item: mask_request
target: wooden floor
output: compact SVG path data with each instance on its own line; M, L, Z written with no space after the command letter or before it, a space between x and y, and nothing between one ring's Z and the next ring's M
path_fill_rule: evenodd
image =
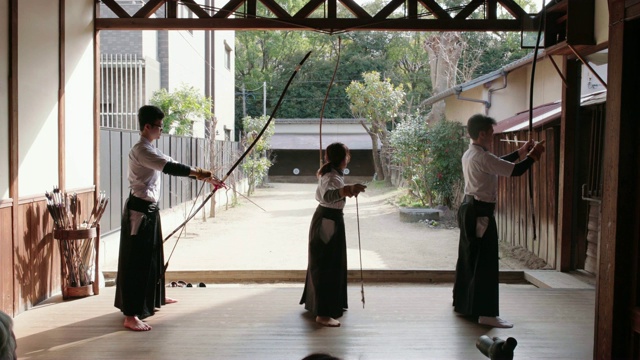
M592 359L594 316L594 289L543 289L528 285L501 285L501 316L515 323L514 329L493 329L481 326L456 315L451 308L451 285L398 284L365 286L366 308L361 308L359 283L349 287L349 311L341 318L342 328L326 328L317 326L298 303L302 289L302 284L277 285L215 285L204 288L168 288L168 296L179 299L179 303L166 306L147 322L154 327L150 332L136 333L122 328L123 316L113 305L114 288L101 289L100 295L63 302L57 297L14 318L19 359L262 359L296 360L314 352L326 352L345 359L486 359L474 346L479 335L487 334L505 339L510 336L518 340L515 359Z

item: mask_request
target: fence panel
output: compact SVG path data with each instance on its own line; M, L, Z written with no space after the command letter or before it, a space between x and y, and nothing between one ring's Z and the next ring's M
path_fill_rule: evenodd
M109 199L108 207L101 221L101 230L103 234L119 230L120 226L122 207L129 194L128 181L128 154L139 138L138 132L129 130L102 128L100 132L100 191L104 191ZM164 135L155 144L163 153L170 154L175 161L193 166L197 166L208 169L213 169L217 177L222 178L241 153L239 143L227 141L215 140L211 147L208 139ZM160 206L164 209L174 207L193 199L197 192L197 184L191 179L184 177L175 177L163 174ZM239 166L227 183L245 178ZM215 149L209 156L209 148Z

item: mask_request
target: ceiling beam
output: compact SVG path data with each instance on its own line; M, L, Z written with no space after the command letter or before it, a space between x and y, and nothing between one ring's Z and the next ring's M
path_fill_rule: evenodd
M115 0L100 0L114 13L115 17L96 18L95 25L97 30L312 30L332 33L351 31L535 31L539 21L534 14L528 14L513 0L469 0L454 17L435 0L386 0L387 4L376 14L371 15L353 0L308 0L293 16L275 0L229 0L217 10L204 9L193 0L177 0L178 3L188 7L199 18L176 18L176 11L166 11L166 17L152 17L162 5L176 5L176 0L150 0L132 16L120 7ZM354 18L337 18L336 6L338 1ZM496 12L498 3L513 16L509 19L497 19ZM259 1L270 11L269 15L258 15L256 6ZM490 16L478 20L470 15L483 11ZM326 7L324 12L315 11L322 7ZM236 12L243 7L246 13Z
M511 19L483 20L471 20L451 19L445 20L423 19L405 19L407 18L377 20L369 19L350 19L338 18L334 19L316 18L282 18L278 19L264 18L217 18L213 17L206 19L174 19L142 18L103 18L95 20L95 26L97 30L245 30L312 30L332 32L341 31L369 31L373 30L386 31L508 31L532 31L536 29L533 18L526 22Z

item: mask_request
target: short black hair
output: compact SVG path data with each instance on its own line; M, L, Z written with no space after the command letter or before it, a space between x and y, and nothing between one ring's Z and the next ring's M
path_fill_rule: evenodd
M480 114L475 114L468 119L467 126L467 130L469 135L471 139L476 140L479 136L480 131L486 131L490 130L493 126L497 124L496 120L490 117Z
M152 105L145 105L139 108L138 114L138 118L139 126L140 130L142 130L146 124L154 125L156 121L163 119L165 115L163 111L159 107Z

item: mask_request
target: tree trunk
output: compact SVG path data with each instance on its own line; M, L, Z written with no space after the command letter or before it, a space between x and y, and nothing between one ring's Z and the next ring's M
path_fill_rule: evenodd
M463 41L459 33L447 33L443 32L429 37L425 42L424 46L429 56L429 63L431 71L431 79L433 86L433 95L438 94L443 92L455 85L456 81L457 66L463 50L466 45ZM445 118L445 102L442 100L433 104L430 112L427 116L427 122L432 124Z
M385 173L384 173L381 161L380 153L378 150L378 135L372 132L368 132L371 138L372 144L372 156L374 164L374 168L377 175L377 180L385 180Z

